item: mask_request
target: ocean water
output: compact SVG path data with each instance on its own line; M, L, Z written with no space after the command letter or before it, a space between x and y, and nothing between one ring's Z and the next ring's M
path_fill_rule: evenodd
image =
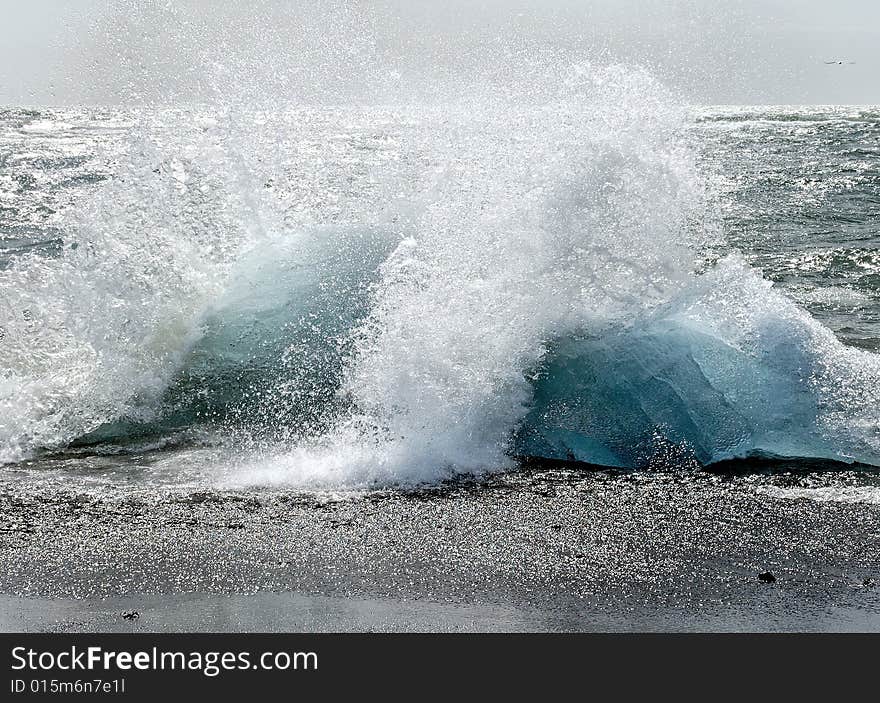
M5 476L28 475L60 485L274 486L328 490L421 484L515 469L524 457L632 469L685 469L742 460L818 462L830 469L880 465L880 108L828 106L689 106L640 69L573 65L538 97L489 92L399 105L199 105L186 107L7 109L0 111L0 463Z

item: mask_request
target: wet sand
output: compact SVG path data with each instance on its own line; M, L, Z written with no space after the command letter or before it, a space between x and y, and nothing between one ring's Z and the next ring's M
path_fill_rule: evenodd
M7 631L554 631L734 630L880 631L880 504L780 497L863 479L831 474L733 474L530 470L488 480L452 484L429 490L332 497L279 492L149 491L129 488L107 495L4 482L0 494L0 627ZM772 571L775 583L760 582L758 573ZM137 620L124 620L123 611L139 611Z

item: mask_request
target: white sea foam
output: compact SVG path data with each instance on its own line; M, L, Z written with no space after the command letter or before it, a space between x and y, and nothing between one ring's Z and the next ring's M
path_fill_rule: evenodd
M789 488L774 486L760 487L757 492L776 498L792 500L808 500L821 502L880 505L880 488L873 486L834 486L814 488Z

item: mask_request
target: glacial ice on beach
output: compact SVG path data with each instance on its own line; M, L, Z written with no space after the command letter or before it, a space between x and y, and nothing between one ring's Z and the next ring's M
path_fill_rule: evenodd
M703 275L678 298L631 325L601 332L587 330L554 342L535 385L533 406L516 437L516 452L525 455L620 467L638 466L650 462L656 440L679 445L703 465L735 458L803 458L880 464L880 357L842 345L829 331L780 294L739 259L731 257Z

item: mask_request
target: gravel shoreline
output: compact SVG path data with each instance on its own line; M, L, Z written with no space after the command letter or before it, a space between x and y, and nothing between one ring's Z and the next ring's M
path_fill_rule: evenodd
M7 481L0 485L0 619L5 630L298 630L880 630L880 559L880 504L823 501L769 495L766 487L826 485L861 479L833 474L715 474L707 472L588 472L530 469L486 480L454 483L432 489L334 497L279 492L151 491L127 488L111 493L77 492ZM765 584L757 575L770 571L777 580ZM121 612L138 610L138 619L123 620Z

